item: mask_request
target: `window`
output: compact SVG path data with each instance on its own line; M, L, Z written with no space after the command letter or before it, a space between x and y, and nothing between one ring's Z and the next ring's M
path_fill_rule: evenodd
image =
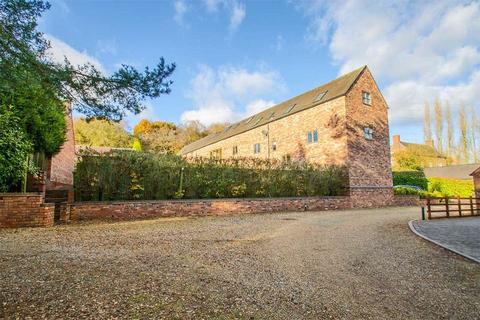
M367 92L363 91L362 94L362 99L363 103L367 105L371 105L371 97L369 92Z
M307 134L307 141L309 144L312 143L317 143L318 141L318 130L316 129L312 131L309 131Z
M253 116L249 118L245 121L245 124L247 124L253 120L254 118L254 116Z
M326 94L328 90L321 92L315 97L314 102L318 102L322 100Z
M287 154L283 156L282 159L283 161L288 163L291 162L291 155L289 154Z
M296 105L297 104L293 104L291 105L287 108L285 109L284 114L288 114L289 113L293 110Z
M254 154L259 154L261 151L260 143L256 143L255 145L254 143Z
M233 155L237 155L238 153L238 146L234 146L232 152Z
M316 128L313 132L313 142L316 143L318 142L318 131Z
M364 130L364 135L365 139L369 140L373 140L373 129L369 128L370 127L365 127Z
M210 151L210 158L215 159L216 159L220 160L222 157L222 149L217 149Z
M251 125L253 126L257 125L263 118L264 117L260 117Z
M278 142L274 141L272 143L272 151L276 151L277 149L277 143Z
M269 117L269 120L273 118L274 118L275 114L275 112L272 112Z

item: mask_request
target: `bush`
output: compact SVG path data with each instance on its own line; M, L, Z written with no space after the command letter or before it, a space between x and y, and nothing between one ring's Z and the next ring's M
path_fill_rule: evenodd
M446 178L428 178L428 191L441 197L471 197L474 193L474 188L473 181L471 180L448 179Z
M13 115L10 111L4 110L0 110L0 192L12 191L13 188L18 185L26 173L27 169L32 173L34 168L27 168L27 158L32 150L32 144L28 139L26 134L19 125L19 119Z
M393 185L410 185L419 187L425 190L427 190L428 186L428 181L423 171L394 171L393 174Z
M104 200L126 200L139 199L146 200L186 198L191 199L246 197L334 196L347 194L347 173L345 168L340 166L329 166L303 165L247 158L239 159L219 160L198 158L187 161L176 155L160 155L146 152L116 151L106 154L96 154L89 151L81 155L74 174L74 185L77 199L81 201Z

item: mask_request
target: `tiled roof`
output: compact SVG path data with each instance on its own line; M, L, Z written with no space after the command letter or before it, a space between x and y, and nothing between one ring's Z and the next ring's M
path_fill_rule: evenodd
M446 158L445 156L436 150L436 148L426 144L421 144L405 142L401 141L400 143L405 146L405 147L416 151L420 153L424 156L442 158Z
M255 115L231 125L221 132L209 135L182 148L181 154L185 154L199 149L214 143L263 125L272 122L290 115L321 104L339 97L345 95L359 76L367 67L364 66L355 70L336 79L304 93L281 103L265 110Z

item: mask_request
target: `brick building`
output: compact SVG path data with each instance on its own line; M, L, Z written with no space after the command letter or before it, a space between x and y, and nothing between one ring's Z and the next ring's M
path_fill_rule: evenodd
M435 147L432 140L428 140L423 144L412 143L408 142L402 141L400 135L394 135L392 145L393 165L395 168L395 154L404 151L408 151L416 156L420 159L421 163L424 168L438 167L442 167L448 165L448 161L447 157L440 153Z
M188 157L215 157L219 158L240 157L259 157L271 159L290 159L301 151L307 161L322 164L331 164L346 165L349 173L350 193L354 206L373 206L391 203L393 197L387 104L368 68L364 66L334 80L229 126L222 132L210 135L186 146L181 150L181 154Z

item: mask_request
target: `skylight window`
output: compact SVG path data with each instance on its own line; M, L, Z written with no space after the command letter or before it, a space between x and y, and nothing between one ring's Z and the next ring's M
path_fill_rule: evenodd
M251 125L253 126L257 125L263 118L264 117L260 117Z
M288 114L289 113L295 108L296 104L294 104L290 105L286 110L285 108L284 114Z
M269 117L269 120L273 118L274 118L275 114L275 112L272 112Z
M253 116L249 118L244 122L247 124L253 120L254 116Z
M321 92L315 97L314 102L318 102L322 100L328 91L328 90Z

